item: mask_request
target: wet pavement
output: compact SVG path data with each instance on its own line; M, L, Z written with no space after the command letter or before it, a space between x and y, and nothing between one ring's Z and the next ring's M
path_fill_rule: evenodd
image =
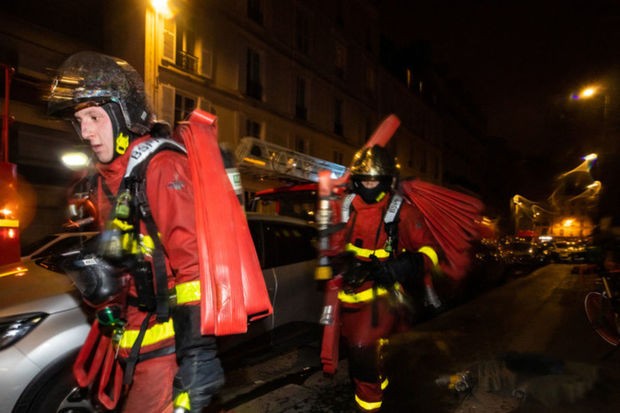
M583 297L597 282L593 274L574 274L570 265L551 265L479 296L475 299L415 327L412 331L392 338L385 359L390 385L386 391L383 412L503 413L507 412L557 413L620 412L620 352L616 352L593 332L583 313ZM352 392L347 373L346 360L342 360L334 377L324 377L319 364L319 343L316 330L309 334L300 334L297 342L281 348L274 347L271 354L239 360L236 367L227 369L228 383L213 411L233 411L237 413L324 412L353 412ZM448 385L451 376L454 386Z

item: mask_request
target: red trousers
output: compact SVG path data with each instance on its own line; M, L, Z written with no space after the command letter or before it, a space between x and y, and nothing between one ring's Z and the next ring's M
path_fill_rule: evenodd
M355 396L358 407L363 411L370 412L378 411L381 405L384 390L387 383L383 370L379 345L380 339L387 339L390 335L407 327L399 309L391 308L386 297L380 297L375 300L375 311L372 302L349 304L342 303L341 310L341 334L348 348L348 357L350 373L355 385ZM373 310L376 315L376 325L373 325Z
M142 361L136 364L133 381L125 398L122 408L122 412L129 413L173 413L173 402L172 398L173 390L173 380L177 370L176 354L173 354Z

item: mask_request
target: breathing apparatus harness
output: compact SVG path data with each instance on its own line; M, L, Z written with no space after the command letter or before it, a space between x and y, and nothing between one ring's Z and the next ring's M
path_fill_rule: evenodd
M113 264L126 268L133 278L136 286L137 297L127 296L126 303L148 313L140 327L138 336L131 349L129 357L125 360L125 385L131 382L136 363L141 360L174 352L174 348L157 350L147 355L138 355L152 314L155 314L158 322L165 322L169 319L171 307L175 304L175 293L168 290L164 248L159 239L157 228L153 218L146 194L146 169L153 156L164 149L185 153L184 147L171 139L159 138L152 138L139 144L133 149L122 181L117 194L113 199L113 206L106 229L103 233L99 248L99 254ZM98 312L98 321L102 324L101 316L111 318L106 323L117 327L113 333L114 338L122 335L123 323L120 319L122 313L113 306L109 306ZM151 242L140 234L140 221L144 222ZM152 263L145 260L145 252L152 256Z

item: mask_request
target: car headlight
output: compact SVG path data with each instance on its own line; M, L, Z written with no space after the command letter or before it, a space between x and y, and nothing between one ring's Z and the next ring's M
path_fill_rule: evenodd
M17 342L31 331L47 317L47 314L43 313L28 313L13 316L0 318L0 350L1 350Z

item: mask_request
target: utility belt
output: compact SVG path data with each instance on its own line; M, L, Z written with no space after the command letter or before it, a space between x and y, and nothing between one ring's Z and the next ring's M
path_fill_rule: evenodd
M200 300L200 281L196 280L179 284L169 290L169 306L172 312L176 306L198 301ZM157 323L144 331L140 346L141 347L149 346L175 336L172 318L166 321ZM155 311L156 305L155 294L151 291L150 295L134 297L129 295L126 303L130 306L136 307L140 310L151 314ZM141 330L124 330L118 344L119 349L131 349L139 338L141 333ZM140 291L137 285L136 279L136 289Z
M137 266L136 270L131 272L136 288L137 296L127 296L127 304L131 306L136 307L141 311L148 312L152 312L156 310L157 306L157 299L154 286L152 273L149 262L144 262ZM201 297L200 284L200 280L177 284L174 288L168 289L168 305L171 312L177 305L181 305L196 301L200 301Z
M349 292L346 290L340 290L338 293L338 298L342 303L347 304L357 304L370 302L376 298L387 295L390 292L384 287L373 287L365 289L358 292Z

